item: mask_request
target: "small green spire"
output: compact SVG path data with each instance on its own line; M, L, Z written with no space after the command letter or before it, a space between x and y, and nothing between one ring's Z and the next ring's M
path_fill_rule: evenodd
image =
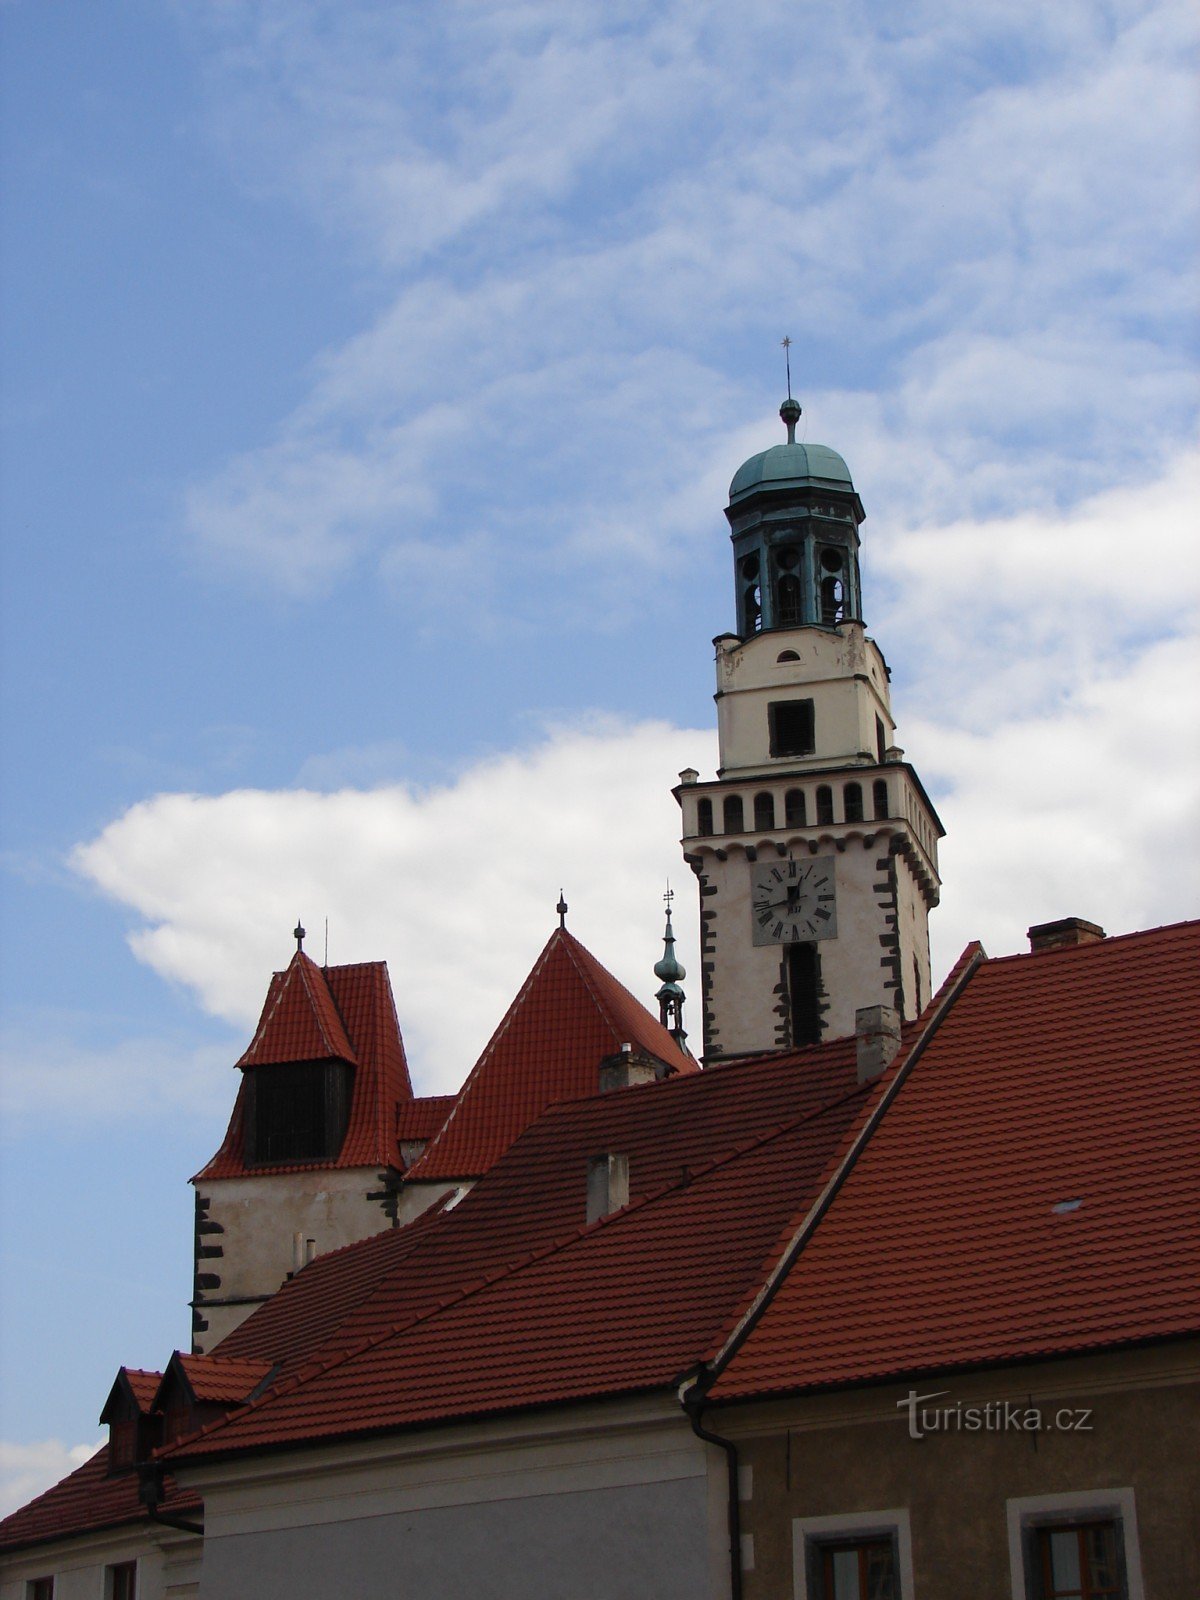
M664 937L664 953L662 959L655 964L653 971L666 985L677 985L686 975L686 971L674 954L675 938L672 927L670 907L674 897L668 882L664 900L666 904L666 919Z

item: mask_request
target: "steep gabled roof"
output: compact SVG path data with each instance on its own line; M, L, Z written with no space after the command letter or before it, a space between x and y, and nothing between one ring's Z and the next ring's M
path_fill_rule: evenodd
M1200 1332L1200 1166L1195 1155L1200 1101L1200 923L1188 923L1091 944L986 962L977 969L896 1094L894 1101L761 1319L710 1391L717 1401L1063 1354Z
M333 1058L353 1063L357 1058L336 1007L323 971L299 949L285 971L273 975L260 1021L250 1045L236 1065L241 1067Z
M185 1385L192 1401L201 1404L217 1403L231 1405L246 1401L266 1378L273 1368L271 1363L254 1359L185 1354L175 1351L157 1391L156 1400L161 1407L173 1383L180 1381Z
M163 1375L158 1372L121 1366L99 1418L101 1424L111 1420L115 1411L119 1415L124 1405L130 1405L143 1416L149 1413Z
M599 1063L627 1043L662 1062L671 1073L695 1073L699 1068L662 1026L568 931L556 929L457 1097L449 1117L409 1175L416 1180L472 1179L487 1171L517 1137L550 1103L593 1094L597 1088Z
M336 1160L252 1167L245 1160L245 1077L241 1083L225 1139L216 1155L195 1177L202 1180L323 1167L401 1166L396 1130L398 1108L414 1100L386 963L376 962L320 968L299 951L286 970L273 976L261 1019L252 1043L237 1065L244 1071L258 1066L324 1059L342 1060L354 1065L354 1083L346 1136Z
M130 1471L111 1477L108 1470L109 1451L106 1444L85 1464L0 1523L0 1550L17 1549L113 1527L148 1521L148 1513L139 1501L137 1472ZM181 1490L170 1475L165 1476L161 1510L173 1516L192 1516L203 1507L199 1496L190 1490Z

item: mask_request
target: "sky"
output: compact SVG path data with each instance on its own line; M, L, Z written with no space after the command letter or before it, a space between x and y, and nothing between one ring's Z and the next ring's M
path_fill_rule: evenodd
M1117 933L1197 914L1197 598L1196 17L1184 0L762 3L482 0L406 6L357 0L7 0L0 7L2 154L3 873L0 1237L0 1511L21 1503L85 1456L118 1365L161 1367L189 1338L193 1174L218 1145L269 975L289 959L297 916L318 959L387 959L417 1090L457 1088L552 930L561 885L572 931L644 1000L652 998L665 880L676 885L681 958L694 969L695 909L670 789L682 767L715 768L712 639L734 621L725 496L741 460L780 440L786 334L805 438L839 450L863 500L864 617L891 665L899 737L944 820L943 900L930 922L938 976L975 936L995 955L1022 949L1030 923L1079 914Z

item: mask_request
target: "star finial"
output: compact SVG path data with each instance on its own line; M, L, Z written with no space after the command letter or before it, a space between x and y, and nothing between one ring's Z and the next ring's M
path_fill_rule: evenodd
M555 908L559 916L559 928L565 930L566 925L566 915L569 908L565 900L563 890L560 886L560 893L558 902Z
M306 936L306 931L298 918L297 924L293 932L293 936L296 940L298 953L303 951L303 941Z
M788 399L792 399L790 376L790 347L792 342L789 336L785 336L781 342L785 352L785 363L786 367Z

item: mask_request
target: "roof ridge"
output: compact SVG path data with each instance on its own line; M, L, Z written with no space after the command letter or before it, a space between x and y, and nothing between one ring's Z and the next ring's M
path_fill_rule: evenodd
M918 1029L869 1088L861 1117L847 1128L823 1170L813 1199L798 1222L764 1260L775 1254L776 1262L749 1306L687 1386L702 1382L705 1390L717 1381L760 1319L839 1192L841 1186L872 1137L899 1088L975 972L988 960L980 941L971 940L920 1017Z
M1100 946L1108 948L1131 941L1152 938L1162 934L1191 929L1200 929L1200 919L1187 918L1149 928L1137 929L1115 934L1105 934L1102 939L1094 939L1082 944L1072 945L1063 945L1039 951L1027 950L1016 951L989 959L996 963L1007 963L1045 956L1056 956L1081 950L1093 951Z

